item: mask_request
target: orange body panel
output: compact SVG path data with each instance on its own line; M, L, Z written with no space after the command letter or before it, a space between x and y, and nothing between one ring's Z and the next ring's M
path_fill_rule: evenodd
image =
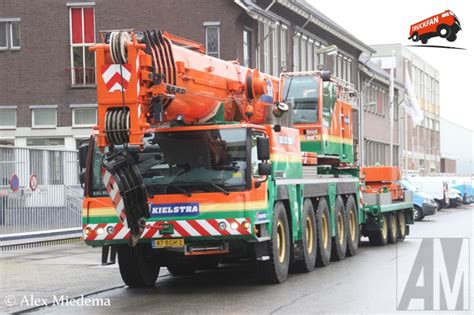
M365 192L379 192L385 190L391 191L393 201L394 200L403 199L403 190L401 184L397 181L401 181L401 174L400 167L396 166L371 166L369 167L364 167L361 169L362 177L365 181Z

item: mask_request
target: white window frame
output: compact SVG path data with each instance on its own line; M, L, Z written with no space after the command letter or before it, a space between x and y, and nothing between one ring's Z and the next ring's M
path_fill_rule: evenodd
M307 50L307 63L308 71L310 71L315 70L314 65L313 51L314 49L314 40L310 38L308 39Z
M213 28L217 29L217 52L211 52L211 57L220 58L220 22L218 21L216 22L204 22L203 25L205 28L205 42L206 54L210 55L207 48L208 48L208 33L209 29ZM217 53L217 56L214 55Z
M44 129L57 128L57 105L47 106L40 106L33 105L29 107L32 111L31 119L31 123L32 129ZM35 125L35 111L37 111L38 110L54 110L55 115L55 121L54 125Z
M303 35L301 38L300 45L300 49L301 55L300 53L301 59L301 71L306 71L308 70L307 65L308 58L307 55L307 44L308 40L307 36Z
M251 47L252 31L244 26L243 33L243 46L242 44L243 49L243 53L242 58L243 56L243 62L242 64L246 67L250 68L251 66L251 53L252 55ZM248 36L247 39L245 39L245 34L249 35ZM247 43L245 43L245 40L247 40ZM246 57L247 54L247 59Z
M69 20L70 42L70 53L71 75L71 86L95 86L98 78L95 78L93 84L88 84L86 81L86 69L85 50L95 45L96 39L96 19L95 3L83 3L81 6L81 3L77 3L77 5L68 5L69 9ZM72 9L81 9L82 29L83 43L79 44L74 44L73 41L72 18ZM84 43L85 33L84 13L84 9L88 8L94 9L93 19L94 29L94 43ZM82 58L84 71L83 72L83 83L81 84L75 82L74 63L74 55L73 51L75 47L83 47L83 54Z
M18 116L17 110L17 106L0 106L0 115L5 111L12 111L15 113L15 117L14 124L12 125L6 125L4 126L0 125L0 130L16 129L17 125L17 114Z
M6 24L5 31L5 37L6 41L5 46L0 46L0 51L8 51L6 50L16 51L21 49L21 19L19 18L0 18L0 22L4 23ZM19 32L20 46L13 46L13 23L19 23Z
M97 105L95 104L70 104L72 119L72 127L75 128L92 127L96 125L97 124L98 114L97 109ZM75 112L78 110L82 110L84 109L95 109L95 115L96 119L95 120L96 122L91 124L76 124L75 119Z

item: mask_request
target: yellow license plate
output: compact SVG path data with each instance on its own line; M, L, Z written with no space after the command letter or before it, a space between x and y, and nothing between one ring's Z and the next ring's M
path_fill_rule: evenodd
M182 247L184 247L184 239L160 239L156 240L153 240L152 243L152 247L155 248L175 247L177 248Z

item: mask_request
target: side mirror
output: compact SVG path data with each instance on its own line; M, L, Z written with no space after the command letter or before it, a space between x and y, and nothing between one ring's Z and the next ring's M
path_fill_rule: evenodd
M269 160L270 158L270 150L269 139L265 137L257 137L257 152L258 160Z
M272 164L266 163L259 163L258 166L258 174L261 176L267 176L271 175L272 171Z
M85 168L86 168L87 159L88 155L89 144L88 140L84 140L86 141L81 142L79 148L79 165L81 170Z
M330 82L331 80L331 72L329 71L322 71L321 76L323 82Z

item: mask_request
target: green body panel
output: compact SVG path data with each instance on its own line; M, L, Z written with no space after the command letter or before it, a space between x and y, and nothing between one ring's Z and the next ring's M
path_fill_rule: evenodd
M322 141L316 140L301 140L301 150L307 152L313 152L319 155L323 155L336 156L341 157L341 162L348 163L354 163L353 146L342 142L335 142L323 139Z

